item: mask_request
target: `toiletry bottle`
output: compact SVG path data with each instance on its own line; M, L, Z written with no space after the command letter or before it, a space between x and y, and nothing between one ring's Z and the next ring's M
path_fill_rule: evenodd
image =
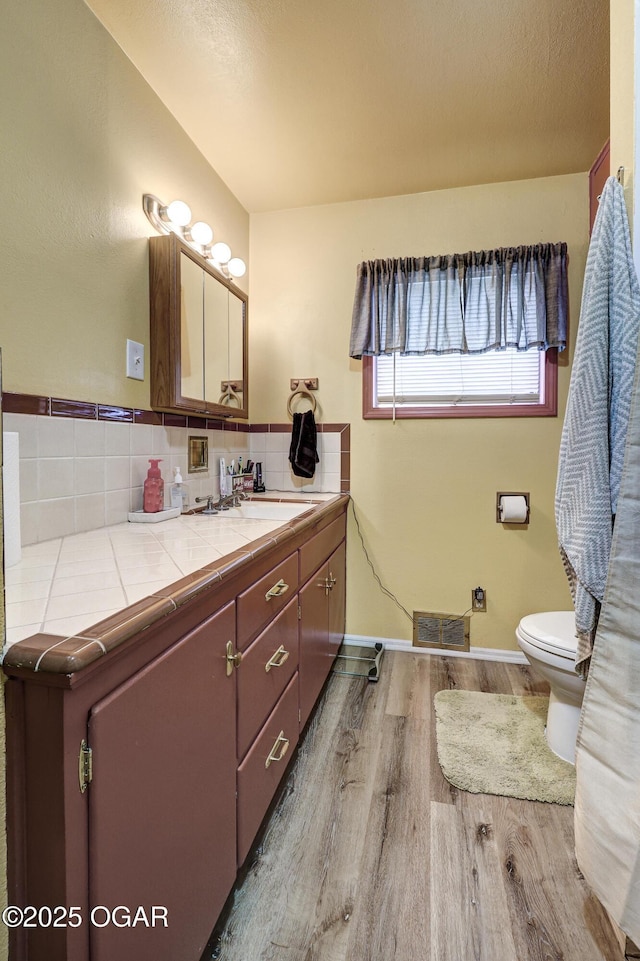
M186 486L183 482L179 467L173 468L174 477L174 481L170 489L170 502L172 508L180 508L182 513L186 513L189 507L188 500L188 492Z
M220 490L220 498L224 497L228 493L227 488L227 472L226 463L224 458L220 458L219 466L220 474L219 482Z
M161 459L149 459L150 467L144 483L143 504L144 512L153 513L163 510L164 506L164 483L158 465Z

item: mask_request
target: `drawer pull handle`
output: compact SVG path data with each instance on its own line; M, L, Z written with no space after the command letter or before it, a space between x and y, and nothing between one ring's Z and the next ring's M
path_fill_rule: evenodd
M231 677L234 667L238 668L243 656L241 652L234 652L232 641L228 641L226 647L226 675Z
M278 597L284 594L289 589L289 585L285 583L284 579L280 579L276 584L267 591L265 595L265 599L267 602L273 598Z
M276 740L265 762L265 768L268 768L272 762L281 761L284 757L288 750L289 744L289 739L285 738L282 730Z
M271 657L265 666L265 672L269 672L272 667L281 667L289 657L289 652L281 645L276 652Z

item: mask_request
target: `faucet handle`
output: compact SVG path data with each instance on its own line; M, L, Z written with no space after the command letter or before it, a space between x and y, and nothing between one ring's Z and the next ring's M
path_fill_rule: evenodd
M206 506L203 511L203 513L210 514L215 514L219 512L214 505L214 499L213 495L207 495L203 497L196 497L195 499L196 503L206 502Z

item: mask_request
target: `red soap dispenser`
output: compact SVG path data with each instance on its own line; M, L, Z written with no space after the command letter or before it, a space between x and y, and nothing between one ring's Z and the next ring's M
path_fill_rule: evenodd
M164 482L158 465L161 459L149 459L150 467L144 483L143 506L144 512L151 513L157 512L162 510L164 506Z

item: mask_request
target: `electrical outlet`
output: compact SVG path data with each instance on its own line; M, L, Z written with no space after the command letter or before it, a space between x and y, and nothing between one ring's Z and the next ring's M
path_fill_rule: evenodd
M144 345L134 341L127 339L126 362L126 376L133 379L144 380Z
M487 609L486 604L487 599L486 592L482 587L479 586L472 590L472 610L475 612L486 612Z

